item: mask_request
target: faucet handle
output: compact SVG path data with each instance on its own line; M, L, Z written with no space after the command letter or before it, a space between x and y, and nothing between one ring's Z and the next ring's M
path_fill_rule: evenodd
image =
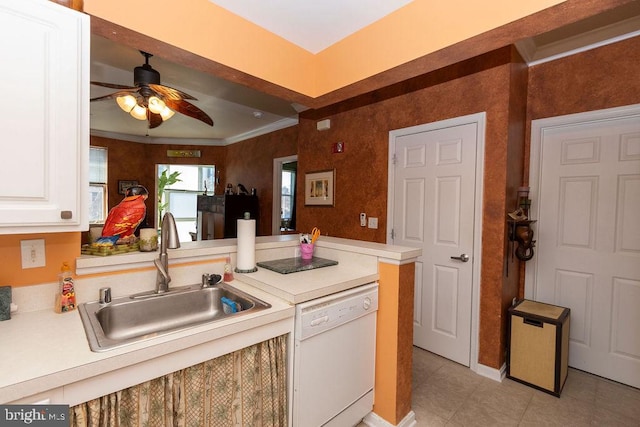
M203 274L202 275L202 287L205 288L209 286L210 284L210 279L211 275L207 273Z
M104 287L99 289L99 303L102 304L107 304L111 302L112 301L111 292L111 288L109 287Z

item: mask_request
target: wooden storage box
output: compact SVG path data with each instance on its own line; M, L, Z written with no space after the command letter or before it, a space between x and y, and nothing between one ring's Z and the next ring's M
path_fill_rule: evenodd
M509 308L509 348L507 364L507 377L559 397L567 377L568 369L568 358L570 315L570 309L548 304L526 300L523 300Z

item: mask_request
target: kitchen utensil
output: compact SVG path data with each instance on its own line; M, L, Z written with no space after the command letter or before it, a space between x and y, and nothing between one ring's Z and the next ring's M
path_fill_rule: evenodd
M320 229L319 229L316 227L315 226L312 230L311 235L311 243L313 244L319 238L320 234Z

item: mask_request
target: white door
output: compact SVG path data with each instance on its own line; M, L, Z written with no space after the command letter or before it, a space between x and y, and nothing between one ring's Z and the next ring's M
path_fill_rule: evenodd
M640 230L640 108L636 107L635 112L619 109L582 114L533 122L532 153L532 192L537 233L536 263L527 265L526 293L529 298L571 308L571 320L569 362L570 366L640 388Z
M479 123L462 120L462 124L449 121L394 131L392 137L395 144L395 164L393 181L392 222L394 244L422 248L422 255L416 262L414 317L414 345L443 356L466 366L470 366L474 248L474 214L476 207L476 153L479 130Z

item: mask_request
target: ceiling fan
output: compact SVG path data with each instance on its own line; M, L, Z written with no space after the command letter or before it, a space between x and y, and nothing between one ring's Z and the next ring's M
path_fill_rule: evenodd
M136 119L148 121L149 128L156 128L171 117L177 112L199 120L213 127L213 120L202 110L186 100L197 100L196 98L179 90L160 84L160 74L149 65L149 58L154 55L141 51L140 52L145 58L145 64L134 68L134 87L116 84L91 81L91 84L119 90L116 93L90 99L91 102L107 99L115 99L120 108Z

